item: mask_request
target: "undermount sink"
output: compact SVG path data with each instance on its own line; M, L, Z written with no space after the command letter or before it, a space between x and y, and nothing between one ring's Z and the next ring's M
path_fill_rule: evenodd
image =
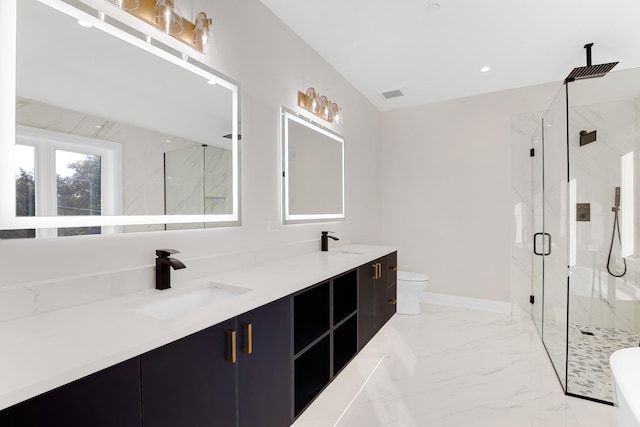
M357 256L362 255L364 254L361 252L345 250L337 250L339 251L330 252L331 255L338 255L348 257L353 257Z
M220 284L211 282L205 286L188 290L172 289L168 291L160 291L170 293L172 295L157 295L153 297L153 301L147 301L129 306L130 310L159 319L167 319L189 311L218 303L245 293L251 291L251 289Z

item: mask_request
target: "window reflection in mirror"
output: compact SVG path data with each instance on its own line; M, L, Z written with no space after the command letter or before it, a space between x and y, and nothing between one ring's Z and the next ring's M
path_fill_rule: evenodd
M344 139L339 135L283 107L282 111L283 195L283 223L330 221L345 218L344 149Z

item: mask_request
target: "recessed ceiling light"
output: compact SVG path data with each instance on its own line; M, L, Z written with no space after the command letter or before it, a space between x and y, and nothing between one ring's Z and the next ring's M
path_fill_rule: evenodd
M77 22L79 25L85 28L91 28L92 26L93 25L89 22L85 20L79 19Z
M487 66L483 66L480 70L480 72L485 73L491 70L491 67Z
M209 80L206 82L210 85L214 85L218 83L217 82L213 80Z

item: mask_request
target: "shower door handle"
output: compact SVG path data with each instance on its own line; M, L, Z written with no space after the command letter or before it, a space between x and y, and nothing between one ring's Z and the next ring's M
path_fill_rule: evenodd
M534 236L534 248L533 250L535 255L542 256L547 256L551 254L551 235L548 233L535 233ZM538 236L542 236L544 238L542 239L543 243L542 245L543 247L543 252L539 252L537 249L538 241ZM548 248L548 252L544 252L545 247ZM548 244L544 244L547 240L548 237Z

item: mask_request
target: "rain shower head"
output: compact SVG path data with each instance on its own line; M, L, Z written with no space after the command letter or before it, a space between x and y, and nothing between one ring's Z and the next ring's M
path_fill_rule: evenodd
M591 54L591 48L594 43L589 43L584 46L586 50L586 59L587 65L584 67L577 67L572 70L565 80L565 82L569 82L577 80L592 78L602 77L614 68L619 62L615 62L603 64L592 65Z
M573 69L566 79L568 82L576 80L601 77L605 75L619 63L617 62L612 63L601 64L582 67L577 67Z

